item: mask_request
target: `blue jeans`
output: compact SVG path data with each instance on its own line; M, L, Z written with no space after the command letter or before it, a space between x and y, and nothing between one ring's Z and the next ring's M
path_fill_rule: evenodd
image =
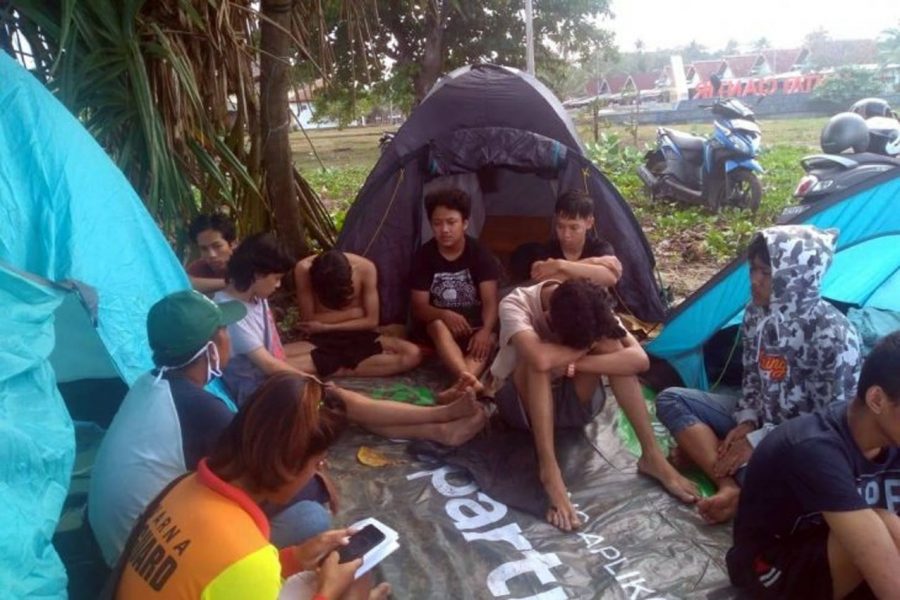
M721 441L737 425L734 415L739 397L726 394L715 394L694 389L673 387L664 390L656 398L657 418L674 436L686 428L699 423L709 426ZM742 487L746 468L742 467L734 474L734 478Z
M702 423L710 427L720 439L724 438L737 424L733 416L737 405L738 397L724 394L715 394L694 389L673 387L664 390L656 397L657 416L660 422L674 435L695 424Z
M271 534L270 542L279 549L299 544L331 528L331 515L327 508L321 503L311 500L303 500L289 506L274 516L270 518Z

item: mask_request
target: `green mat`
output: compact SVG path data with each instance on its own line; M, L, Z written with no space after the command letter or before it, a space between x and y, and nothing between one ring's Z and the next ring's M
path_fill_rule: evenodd
M670 450L676 443L666 428L656 419L655 392L643 386L643 393L652 421L653 430L664 453L668 454ZM616 428L617 434L629 452L639 457L641 453L640 445L637 439L633 426L624 414L620 410L617 417ZM692 468L683 472L684 475L696 483L703 497L711 497L716 491L716 486L702 471L696 468Z
M378 399L385 399L422 406L432 406L436 404L433 393L428 387L421 385L410 385L402 383L396 383L389 386L376 388L370 392L372 397Z

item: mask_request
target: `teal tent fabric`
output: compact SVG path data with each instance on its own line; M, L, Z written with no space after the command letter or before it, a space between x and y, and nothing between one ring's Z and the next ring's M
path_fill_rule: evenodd
M36 79L7 55L0 52L0 196L0 260L54 282L70 279L90 285L99 295L97 331L121 376L130 384L151 364L143 322L150 305L167 293L190 286L181 265L123 174L84 128Z
M848 311L848 318L859 334L861 345L861 353L864 358L870 353L880 338L892 332L900 330L900 312L880 309L871 306L860 309L852 308Z
M127 180L86 130L35 78L4 53L0 52L0 307L0 499L0 589L4 598L66 598L66 574L51 541L69 485L75 448L72 420L57 389L57 382L116 376L129 384L152 365L144 324L149 307L164 295L190 286L185 272Z
M64 298L62 293L25 278L0 264L0 359L0 496L3 500L0 511L0 587L7 598L65 598L66 579L62 564L50 544L60 509L66 496L74 456L73 427L55 383L55 376L48 360L55 343L53 320L54 312Z
M900 226L900 174L895 170L863 183L840 196L829 199L795 219L792 223L807 223L822 228L836 228L840 230L835 259L823 283L823 294L826 298L862 307L870 307L896 311L900 310ZM727 266L710 281L678 307L668 318L661 333L646 349L651 355L665 360L675 368L686 386L707 390L710 383L705 369L702 349L705 342L718 331L727 325L740 322L744 307L750 298L748 265L745 256L741 256Z

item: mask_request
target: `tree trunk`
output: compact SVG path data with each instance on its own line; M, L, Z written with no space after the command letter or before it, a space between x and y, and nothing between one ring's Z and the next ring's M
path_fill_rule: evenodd
M291 123L288 100L291 47L290 37L292 0L262 0L261 11L264 17L260 21L261 38L260 67L260 84L262 164L265 175L265 193L275 220L275 227L281 241L292 256L299 257L307 253L308 248L294 181L293 164L289 138Z
M420 69L414 80L414 90L416 105L423 100L442 72L444 59L443 36L447 12L445 5L448 0L431 0L427 13L426 20L428 31L424 46L424 50Z

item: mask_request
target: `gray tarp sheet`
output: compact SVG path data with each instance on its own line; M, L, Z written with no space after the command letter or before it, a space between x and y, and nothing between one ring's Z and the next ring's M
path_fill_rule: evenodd
M636 474L635 461L616 432L617 409L611 396L602 414L583 434L574 432L561 441L559 453L567 483L587 523L578 534L565 534L531 515L503 507L478 492L465 475L417 462L406 453L406 444L389 441L354 428L330 452L331 472L342 495L338 524L347 524L372 515L398 530L402 546L376 570L377 576L392 583L395 599L536 599L589 598L646 600L654 598L736 598L736 593L728 585L723 556L730 544L731 526L705 526L693 510L670 497L653 481ZM78 429L78 454L70 493L58 531L74 533L80 525L91 462L104 430L85 422ZM102 584L102 566L84 556L87 539L80 539L66 552L69 575L76 580L70 589L72 598L84 599L96 597L92 587ZM407 377L378 380L346 380L341 383L355 389L396 393L399 384L440 389L446 381L427 367ZM404 463L376 469L359 464L355 455L362 444Z
M330 452L331 471L342 493L340 522L347 523L373 515L401 533L401 548L381 565L380 576L392 583L396 598L625 598L644 600L652 598L734 598L725 573L724 554L730 545L731 527L705 525L693 509L668 496L655 482L636 473L636 460L616 435L616 402L609 402L599 417L582 435L575 433L560 443L560 461L573 498L587 522L580 532L567 535L531 516L502 506L479 492L465 474L446 467L437 470L406 455L403 443L394 443L354 429ZM371 447L405 463L376 469L361 465L355 458L360 444ZM418 380L404 379L409 383L424 384L419 374Z

